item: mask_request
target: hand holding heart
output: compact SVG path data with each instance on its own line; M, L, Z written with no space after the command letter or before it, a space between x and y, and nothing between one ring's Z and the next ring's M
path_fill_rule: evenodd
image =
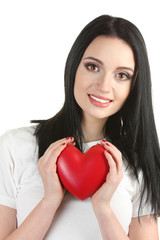
M45 191L44 197L45 199L50 200L55 203L56 206L58 207L64 195L65 191L64 186L63 188L60 182L57 173L57 164L56 166L57 159L60 154L65 148L68 144L74 145L73 140L73 138L69 138L65 139L65 138L58 141L57 141L50 145L44 154L39 160L37 165L43 182L44 188L44 193Z
M58 158L57 163L57 171L59 176L62 183L68 191L78 198L82 200L92 196L92 203L96 204L100 201L104 200L105 204L110 202L111 198L119 183L122 177L122 158L121 154L116 147L110 143L109 145L106 141L102 140L102 145L99 144L92 147L84 154L79 151L76 147L72 146L65 148Z
M112 144L111 143L107 144L103 141L102 140L102 144L107 151L105 151L105 157L107 158L110 169L108 174L107 174L105 183L104 183L92 197L91 199L92 201L93 207L98 208L99 206L102 210L103 206L105 208L110 205L110 202L112 197L114 193L121 181L123 177L122 164L122 155L120 151Z
M61 181L63 185L68 191L81 200L83 200L93 195L101 186L105 181L109 170L109 166L106 158L104 154L105 149L102 145L98 144L89 149L87 152L83 153L79 151L76 147L72 146L67 146L63 151L58 158L57 163L57 171Z
M74 195L82 200L88 197L92 197L92 204L97 206L99 202L100 203L109 203L113 194L121 180L122 176L122 158L121 154L116 147L109 143L109 145L104 141L97 145L93 147L93 152L90 148L89 153L90 162L89 160L87 167L83 168L81 160L79 167L81 168L80 175L74 174L74 165L69 165L68 171L66 175L69 180L63 179L65 170L66 159L65 158L60 161L60 158L66 154L69 155L69 160L72 159L70 156L75 155L73 153L81 152L74 146L73 138L69 138L65 139L62 139L50 145L42 157L38 160L38 168L40 172L42 179L44 187L45 194L45 198L49 198L56 202L58 207L63 198L65 191L63 185ZM90 160L94 157L94 161ZM63 184L62 186L61 181Z

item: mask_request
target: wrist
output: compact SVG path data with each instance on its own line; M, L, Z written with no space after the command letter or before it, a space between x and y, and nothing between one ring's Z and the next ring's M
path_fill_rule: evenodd
M57 209L61 203L62 199L58 199L54 197L56 196L44 196L42 200L42 203L45 207L50 209L50 212L53 208L53 210L57 210Z
M112 214L112 210L110 206L110 204L104 203L99 204L101 203L92 205L93 207L94 212L97 217L100 216L110 216L108 215Z

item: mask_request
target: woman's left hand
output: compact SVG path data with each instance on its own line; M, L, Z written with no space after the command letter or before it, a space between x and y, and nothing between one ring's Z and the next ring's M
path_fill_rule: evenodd
M121 181L123 177L122 164L122 155L120 151L112 144L103 140L102 139L101 143L104 147L106 150L104 153L106 157L106 162L107 160L110 168L106 178L106 181L97 191L91 198L92 204L94 209L101 208L105 207L110 206L110 202L112 197L114 193Z

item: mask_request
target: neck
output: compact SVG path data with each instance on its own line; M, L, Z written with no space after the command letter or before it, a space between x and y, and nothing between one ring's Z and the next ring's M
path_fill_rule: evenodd
M106 122L106 119L100 119L96 120L91 119L87 119L87 122L86 119L83 119L82 123L82 127L85 139L85 142L90 142L100 140L104 138L105 137L104 134L104 126Z

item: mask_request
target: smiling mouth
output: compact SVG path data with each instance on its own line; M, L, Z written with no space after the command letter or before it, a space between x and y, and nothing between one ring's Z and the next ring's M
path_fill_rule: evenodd
M90 97L94 100L100 103L104 104L112 102L112 100L110 99L105 99L101 97L97 96L99 97L97 97L94 95L89 94L89 98Z

